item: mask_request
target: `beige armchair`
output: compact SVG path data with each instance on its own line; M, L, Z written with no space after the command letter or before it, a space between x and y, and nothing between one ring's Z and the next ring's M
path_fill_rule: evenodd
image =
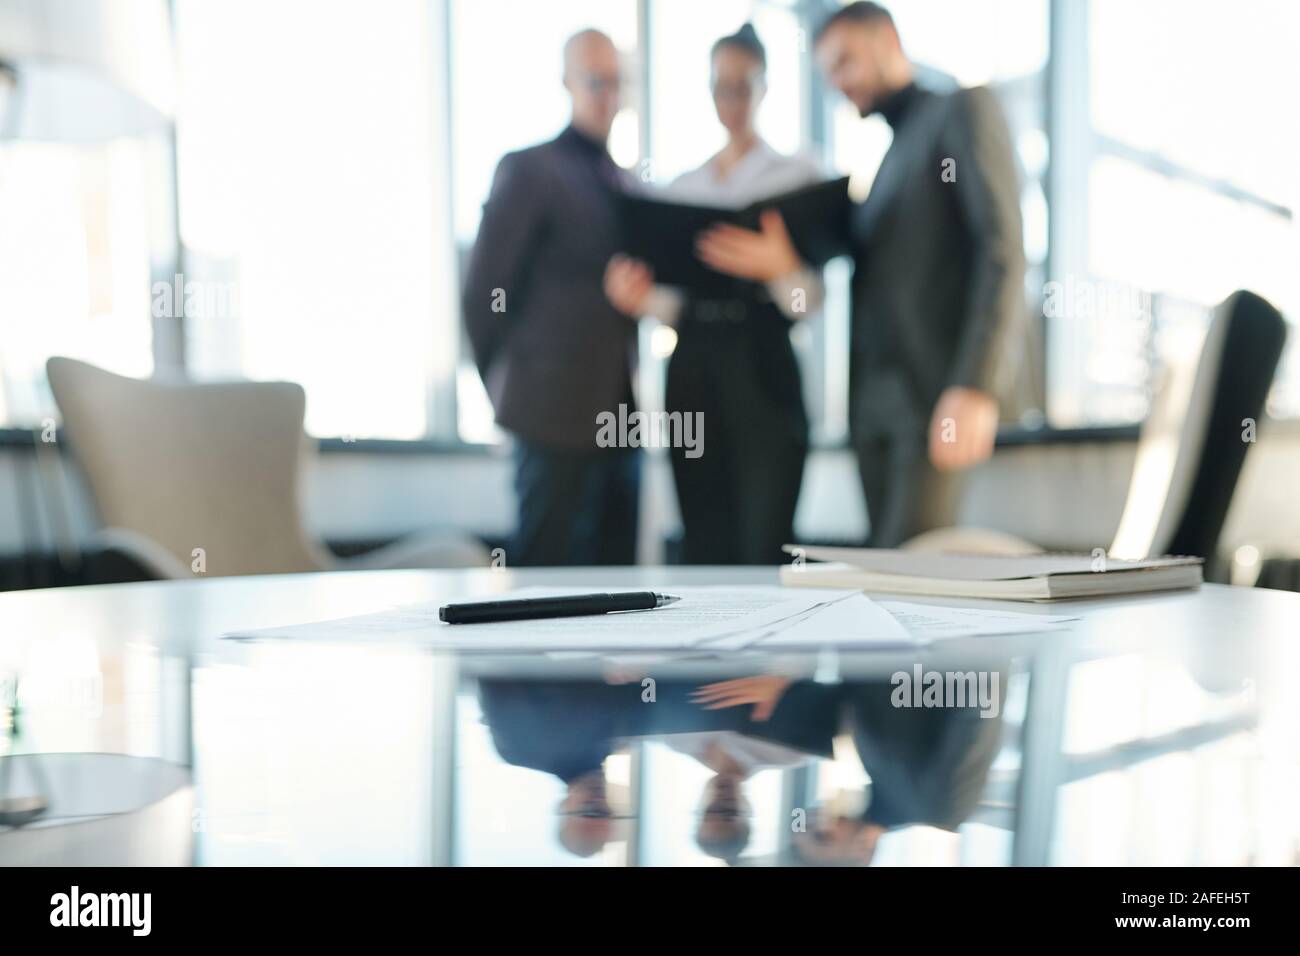
M489 559L484 545L461 533L417 534L356 559L338 560L302 527L298 483L304 448L305 393L299 385L285 382L167 383L126 378L70 358L54 357L47 362L47 374L74 456L84 471L102 527L95 544L122 551L161 578L189 578L201 567L205 576L239 575L350 569L484 566Z

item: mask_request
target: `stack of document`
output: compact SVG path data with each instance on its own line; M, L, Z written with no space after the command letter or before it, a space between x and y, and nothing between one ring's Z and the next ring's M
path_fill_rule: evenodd
M312 641L375 642L396 641L464 652L649 651L683 651L790 650L835 647L863 649L915 647L938 638L1053 630L1068 618L923 606L896 602L875 602L857 590L796 589L777 587L684 587L668 589L682 601L660 609L584 616L456 625L439 622L437 603L394 608L365 615L301 625L234 632L224 636L240 640L295 639ZM528 598L582 592L574 590L522 588L505 597Z
M796 588L820 587L946 597L1042 601L1199 587L1202 581L1201 558L1165 556L1127 562L1102 555L1045 554L1012 556L935 553L882 549L786 546L786 551L821 563L782 566L781 582Z

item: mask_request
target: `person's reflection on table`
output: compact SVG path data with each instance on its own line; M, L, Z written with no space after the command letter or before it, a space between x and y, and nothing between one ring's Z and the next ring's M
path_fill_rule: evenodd
M752 812L742 784L764 768L790 769L831 755L838 704L838 689L773 675L720 682L702 687L669 688L668 707L659 711L654 725L667 745L694 758L714 772L702 794L695 842L704 853L733 864L749 843ZM712 725L715 730L691 732L690 726ZM738 709L740 705L751 705L748 712Z
M760 676L700 688L688 682L657 681L653 705L643 705L634 724L643 739L656 741L693 758L714 772L701 793L695 839L702 852L731 864L735 862L750 842L752 811L744 792L744 782L762 770L772 768L788 769L831 755L838 708L838 689L802 681L792 686L791 679L779 676ZM616 684L637 684L645 675L641 671L616 668L607 673L607 681ZM727 702L711 706L709 692L711 686L728 687ZM734 706L740 702L754 705L748 713Z
M789 769L809 762L814 755L777 743L729 730L667 734L659 739L675 751L691 757L713 772L703 788L695 837L698 846L705 854L733 864L748 845L751 831L752 808L744 792L744 782L764 769Z
M750 815L741 784L763 768L793 766L815 757L830 757L838 703L838 689L803 682L790 688L786 678L754 678L745 687L765 687L774 695L772 708L757 707L750 713L727 707L700 706L699 689L688 683L658 681L653 695L645 695L638 675L610 676L610 682L480 679L479 703L498 755L508 764L546 772L562 780L568 789L560 806L559 841L567 850L585 858L599 852L612 836L615 818L605 787L604 761L632 739L655 739L700 761L715 772L702 794L696 840L705 853L733 862L749 841ZM773 714L778 697L782 706Z
M560 818L557 836L559 843L567 850L577 856L584 858L595 855L607 844L613 832L614 816L608 797L604 770L602 766L571 781L566 781L568 789L559 809Z
M579 857L590 857L602 850L613 834L614 818L606 790L604 760L618 748L619 741L633 734L638 715L636 690L593 682L560 682L483 679L479 681L479 699L483 717L500 758L512 765L542 771L558 777L567 787L559 809L557 838L562 846Z
M887 830L920 824L954 831L976 808L1001 740L1004 672L981 672L999 679L985 682L995 691L988 707L973 699L964 706L899 706L908 697L899 694L894 680L847 684L838 689L841 726L851 734L857 753L870 780L869 802L858 818L814 815L810 831L795 840L796 851L805 863L866 865L873 859L879 839ZM708 708L752 707L754 720L781 719L786 695L799 692L806 685L772 677L754 677L708 684L697 691L695 699Z

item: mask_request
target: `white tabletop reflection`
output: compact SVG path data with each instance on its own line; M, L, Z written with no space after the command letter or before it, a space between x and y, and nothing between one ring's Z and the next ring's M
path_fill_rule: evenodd
M555 571L365 572L123 585L0 594L0 706L18 702L18 730L0 733L5 753L108 753L160 759L192 772L194 858L199 864L759 865L804 862L829 845L876 864L1260 864L1293 862L1299 846L1296 677L1300 594L1207 585L1199 591L1013 608L1028 613L1079 615L1066 632L949 641L918 652L668 655L626 664L592 656L440 654L412 645L221 640L226 631L323 620L424 601L456 601L532 584L657 589L693 584L776 583L773 570L651 568ZM893 675L915 668L996 675L997 714L909 712L886 704ZM692 701L690 690L713 680L774 674L789 678L774 716L759 728L744 709L705 711ZM816 830L838 821L871 828L871 837L816 841ZM646 677L658 683L658 699L644 700Z

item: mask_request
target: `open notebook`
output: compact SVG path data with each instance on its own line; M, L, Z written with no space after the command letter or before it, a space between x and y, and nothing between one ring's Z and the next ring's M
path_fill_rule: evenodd
M819 562L781 566L781 582L787 586L853 588L869 591L947 597L1045 601L1067 598L1111 595L1198 587L1202 581L1201 558L1168 556L1129 561L1083 554L1051 554L1004 556L931 553L886 549L786 546L785 551Z

